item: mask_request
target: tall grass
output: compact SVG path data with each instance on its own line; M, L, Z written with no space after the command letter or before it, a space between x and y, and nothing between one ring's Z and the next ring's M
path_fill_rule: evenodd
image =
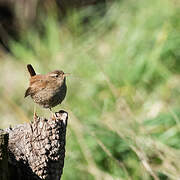
M68 93L65 102L60 106L56 107L54 111L62 108L69 112L70 116L68 126L65 166L62 180L91 179L103 180L120 179L144 180L155 179L180 179L180 173L180 98L179 94L180 84L180 52L180 26L179 19L180 5L179 1L161 0L135 1L130 0L126 1L118 1L108 4L106 14L100 13L92 7L72 12L60 23L54 13L42 18L41 24L43 29L38 30L33 28L23 33L20 42L11 42L11 48L13 56L5 55L1 57L0 86L1 99L0 103L1 127L5 127L9 124L21 123L32 118L33 108L32 100L23 100L23 94L28 84L28 75L25 68L26 63L32 63L38 73L45 73L51 70L60 69L72 74L68 79ZM38 108L38 115L49 116L48 111Z

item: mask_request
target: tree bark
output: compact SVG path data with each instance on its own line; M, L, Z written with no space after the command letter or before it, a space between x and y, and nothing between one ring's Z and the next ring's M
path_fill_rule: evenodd
M10 180L24 180L22 179L31 180L38 180L43 179L48 180L52 179L55 180L59 180L63 172L65 153L66 127L67 125L68 113L62 110L55 113L53 117L49 119L43 118L36 116L33 122L29 123L21 124L13 128L9 128L5 130L9 134L8 151L8 171L10 176ZM6 180L5 178L1 180Z

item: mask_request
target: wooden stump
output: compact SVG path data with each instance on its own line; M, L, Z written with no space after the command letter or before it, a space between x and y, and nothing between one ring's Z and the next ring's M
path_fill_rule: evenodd
M37 117L35 117L33 122L31 123L20 124L13 128L9 128L4 131L9 134L8 151L8 169L10 177L8 178L11 180L18 179L16 180L21 180L25 179L30 180L42 179L49 180L59 180L63 172L64 161L65 155L66 129L67 125L68 113L62 110L55 113L53 117L49 119ZM1 180L6 180L5 178Z

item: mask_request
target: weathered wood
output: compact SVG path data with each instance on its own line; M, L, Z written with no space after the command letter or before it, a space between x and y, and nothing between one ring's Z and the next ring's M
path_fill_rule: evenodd
M0 180L7 180L9 179L8 170L8 147L7 149L8 145L8 140L9 136L8 133L2 130L0 130Z
M10 176L10 180L14 179L21 180L25 179L28 180L35 180L39 179L52 180L60 180L63 170L65 154L65 142L67 121L68 117L68 113L62 110L55 113L53 117L49 119L43 118L38 117L34 118L34 122L22 124L15 127L6 129L9 134L9 142L8 146L9 152L9 157L8 161Z

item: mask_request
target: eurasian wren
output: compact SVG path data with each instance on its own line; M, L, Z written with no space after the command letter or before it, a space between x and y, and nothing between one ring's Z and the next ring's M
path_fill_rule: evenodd
M25 93L25 97L29 96L29 94L34 101L34 102L40 105L45 108L49 108L50 109L56 106L61 103L64 99L65 98L67 89L66 84L66 75L68 75L61 70L56 70L47 74L43 75L43 74L36 75L36 74L32 66L33 65L28 64L27 67L31 77L30 78L30 83L28 88Z

